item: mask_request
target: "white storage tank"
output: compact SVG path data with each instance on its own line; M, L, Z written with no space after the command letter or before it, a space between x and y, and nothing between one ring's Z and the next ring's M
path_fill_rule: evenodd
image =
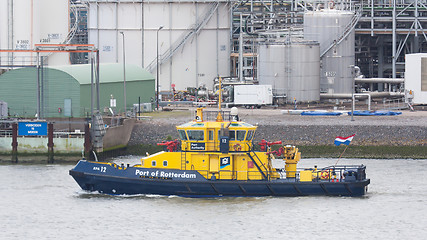
M182 1L177 0L167 1L144 1L140 0L126 1L117 1L85 0L89 5L88 18L88 31L89 43L93 44L100 49L100 62L105 63L121 63L123 59L123 34L125 41L125 62L146 68L156 77L156 49L158 41L160 59L165 58L169 51L173 52L172 56L160 65L160 91L171 91L174 83L176 90L184 90L188 87L199 87L203 85L211 86L214 78L219 75L228 76L230 71L230 10L229 1L224 0ZM177 46L181 47L174 51Z
M301 102L318 101L320 98L319 81L320 75L319 44L311 41L301 41L286 44L281 42L261 44L259 47L258 66L258 74L259 84L268 85L273 85L273 93L276 98L285 97L288 103L295 101Z
M35 44L60 44L67 40L67 36L69 32L69 1L47 0L22 0L16 1L2 0L0 3L0 49L25 50L29 50L34 49ZM0 53L0 65L11 65L15 66L26 65L36 65L36 53L16 53ZM47 61L48 65L64 65L69 64L69 53L46 53L42 56L48 56Z
M322 93L352 93L352 66L354 66L355 58L355 34L353 29L346 38L339 44L331 48L321 59L321 68L320 89ZM318 41L320 44L320 52L321 54L332 45L342 36L346 28L349 24L354 16L354 12L348 11L343 11L332 9L321 9L323 10L305 12L304 17L304 39Z

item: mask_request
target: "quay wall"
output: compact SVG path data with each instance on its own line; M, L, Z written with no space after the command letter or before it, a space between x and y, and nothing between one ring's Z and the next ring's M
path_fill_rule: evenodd
M36 138L38 137L18 137L17 142L18 140L18 151L21 153L47 153L48 149L47 145L49 140L45 137ZM81 153L84 149L84 137L78 137L76 138L54 138L54 149L55 153ZM12 137L0 137L0 152L12 152Z

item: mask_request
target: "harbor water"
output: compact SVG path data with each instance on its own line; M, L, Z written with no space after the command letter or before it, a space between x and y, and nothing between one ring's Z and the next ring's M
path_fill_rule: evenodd
M173 196L111 196L83 191L67 172L75 165L0 165L0 227L0 239L286 239L415 239L427 235L427 191L426 178L427 160L401 160L343 159L337 164L365 164L367 168L367 177L371 179L367 195L358 198L317 196L301 197L258 197L236 198L185 198ZM326 166L335 164L335 159L302 159L298 167ZM137 162L138 157L130 157L114 160L118 162Z

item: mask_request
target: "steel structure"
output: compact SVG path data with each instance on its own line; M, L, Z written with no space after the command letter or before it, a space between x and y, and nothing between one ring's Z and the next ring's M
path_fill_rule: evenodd
M249 0L245 1L233 1L230 14L232 20L230 28L231 33L230 46L231 51L230 55L231 59L231 76L239 76L241 81L246 78L252 78L256 83L257 69L257 42L269 38L297 36L302 36L303 10L298 1L292 0L280 0L276 1L264 0Z
M427 51L427 37L425 29L427 26L427 0L369 0L367 1L360 1L363 9L363 14L356 27L356 63L361 69L364 74L370 77L383 77L402 78L404 73L405 54L423 52Z
M74 33L72 38L70 40L70 44L88 44L87 18L88 11L88 7L85 3L80 0L70 0L70 29L72 29ZM90 61L87 53L70 53L70 60L71 64L86 64Z
M325 55L334 45L338 45L351 31L355 30L355 65L360 67L361 71L366 77L375 78L402 78L404 71L404 55L410 53L427 52L427 32L423 29L427 28L427 0L337 0L333 1L313 0L278 0L274 1L268 0L243 0L234 2L231 11L233 21L231 28L232 37L230 42L231 48L231 75L239 75L240 71L244 77L256 76L257 67L256 63L257 51L256 42L266 38L288 37L292 36L297 37L302 34L302 28L304 12L330 8L355 12L354 17L339 37L325 48L321 49L321 56ZM378 84L373 90L383 90L383 84Z

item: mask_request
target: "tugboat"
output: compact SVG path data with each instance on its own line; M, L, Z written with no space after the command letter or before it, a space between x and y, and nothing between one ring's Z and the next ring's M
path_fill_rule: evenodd
M288 145L276 146L282 142L268 142L263 140L257 145L253 143L254 135L258 127L239 120L236 107L227 112L220 110L213 112L198 107L194 120L177 127L179 140L163 142L158 145L165 145L166 150L142 158L141 163L133 166L106 162L98 162L82 160L69 172L83 190L96 191L106 194L140 194L173 195L188 197L251 196L295 196L318 195L345 196L361 196L365 194L370 180L366 178L366 166L362 165L338 166L338 165L320 168L297 169L297 164L302 157L297 147ZM261 149L256 152L255 147Z
M297 147L288 145L282 146L273 151L273 145L281 145L282 141L274 142L268 142L264 140L258 143L260 150L256 152L253 140L257 127L239 120L237 108L232 108L230 112L221 111L221 91L219 91L218 111L207 111L203 108L197 108L194 120L177 127L179 140L163 142L158 144L165 146L166 150L141 158L141 164L133 165L118 165L114 163L80 160L77 165L68 172L84 190L116 195L152 194L157 195L174 195L188 197L213 197L230 196L237 197L260 196L295 196L318 195L343 196L361 196L367 193L367 185L371 182L366 177L366 166L362 165L338 166L337 165L321 168L297 169L297 164L302 157Z

